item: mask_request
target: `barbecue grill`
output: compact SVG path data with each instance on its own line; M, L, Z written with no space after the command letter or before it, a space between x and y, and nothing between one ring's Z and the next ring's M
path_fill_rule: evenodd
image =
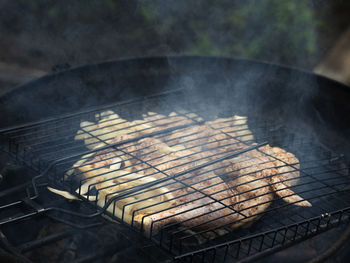
M23 175L2 193L0 225L8 234L13 226L46 216L72 228L44 240L54 242L76 232L86 235L93 229L113 229L120 240L123 232L137 240L165 260L216 262L244 260L283 248L349 221L350 206L349 147L349 89L339 83L308 73L280 66L251 61L219 58L192 57L133 59L87 66L52 74L17 88L2 97L1 146L11 162L24 169ZM295 155L301 164L291 164L270 155L279 165L300 173L300 181L290 188L313 206L302 207L277 197L270 201L269 207L257 215L249 216L215 197L218 192L196 186L198 182L213 180L224 177L211 174L223 160L234 158L250 151L256 151L268 155L260 149L267 144L281 148ZM216 134L225 134L229 139L222 145L230 150L204 154L203 145L211 147L210 136L199 138L183 135L182 140L192 140L195 145L190 157L199 164L188 169L188 155L179 158L179 166L163 170L156 168L162 163L146 156L153 151L145 149L143 158L133 153L132 148L137 146L141 139L150 138L163 140L171 145L170 134L181 134L186 128L199 126L206 122L235 115L245 116L232 123L222 125L235 131L237 135L212 127ZM142 211L151 207L157 212L163 209L161 205L167 202L163 197L180 189L187 189L190 203L203 198L208 204L215 203L220 204L214 211L225 210L224 216L193 225L185 224L205 214L162 225L162 219L153 221L146 227L147 214L142 216L141 224L137 224L135 219ZM136 169L142 176L126 180L127 184L157 175L155 179L117 190L113 187L119 185L120 181L98 188L98 184L110 182L121 177L114 174L106 177L106 171L94 167L95 176L99 181L90 184L85 194L83 188L88 179L71 170L75 163L80 162L75 168L82 167L91 161L91 156L101 156L99 161L109 161L103 154L117 152L125 158L124 168ZM135 125L137 130L145 129L144 133L118 142L106 142L122 130L111 124L105 124L102 138L92 123L121 123L140 119L149 112L156 112L168 120L171 126L162 125L151 120ZM26 241L22 245L5 242L8 251L25 260L23 253L41 245L39 241ZM130 201L132 197L158 190L148 198L156 200L151 205L138 207L132 211L131 222L127 218L128 207L146 200ZM238 223L259 216L249 224L233 229L219 220L232 214L239 214ZM47 186L69 192L83 201L55 200L54 194L47 192ZM90 141L86 142L74 139L81 128ZM104 188L115 189L105 196L102 204L97 200ZM82 258L80 262L95 260L99 255ZM179 212L169 218L186 213L180 209L183 203L177 205ZM111 254L115 245L111 241L107 249ZM81 122L89 122L92 128L81 126ZM171 172L183 165L181 172ZM168 189L165 194L159 189ZM210 223L210 227L199 228ZM200 207L190 208L199 211ZM198 181L191 181L194 176Z

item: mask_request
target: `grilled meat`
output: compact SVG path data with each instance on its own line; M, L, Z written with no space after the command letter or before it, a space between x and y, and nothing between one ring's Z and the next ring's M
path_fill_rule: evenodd
M266 179L269 183L272 191L286 202L301 206L311 206L311 203L305 200L289 188L297 184L299 177L299 160L292 154L278 147L272 147L267 145L258 150L249 151L235 158L216 164L217 168L215 173L219 175L231 175L237 177L241 175L252 174L261 179ZM187 148L191 148L201 152L203 158L207 157L211 160L224 156L231 152L248 148L250 145L241 140L244 138L250 140L252 136L250 131L245 131L246 125L238 122L234 118L220 119L200 125L186 128L179 131L175 131L170 135L163 139L171 145L182 144ZM223 170L222 167L228 167Z
M96 123L84 121L80 124L80 129L75 137L75 140L84 140L85 145L90 149L93 149L104 146L111 142L116 137L124 135L128 135L128 138L136 138L143 135L147 135L153 132L177 126L194 123L194 121L178 116L165 116L150 112L145 116L143 120L128 121L124 119L120 118L120 116L112 111L106 111L95 117L102 118Z
M291 186L298 180L299 175L298 168L294 168L293 166L299 167L298 160L291 154L277 147L271 147L266 145L257 150L248 151L232 159L223 161L222 164L223 169L217 170L217 173L222 175L240 177L249 174L254 174L255 177L266 180L268 182L271 189L274 193L285 201L296 205L309 207L311 204L298 195L289 188ZM278 160L271 154L272 157L264 155L266 153L273 153L279 156L283 161Z
M214 228L224 225L228 225L242 217L235 209L232 205L236 203L238 199L233 197L233 192L223 180L212 172L203 168L178 176L181 173L197 166L203 163L203 161L198 161L193 157L193 153L187 150L181 151L174 151L168 146L159 140L152 138L146 138L126 146L123 151L135 157L130 167L125 167L125 170L130 170L130 174L138 174L137 179L151 178L154 180L166 180L160 184L160 188L165 187L170 194L161 201L166 202L167 208L159 207L156 203L147 206L145 205L138 207L137 211L130 211L135 213L133 217L129 223L142 227L147 234L151 233L157 233L159 228L167 224L176 223L189 228L201 229ZM97 190L105 198L107 203L113 196L119 195L121 189L120 186L125 179L130 180L126 175L118 176L108 185L99 180L96 185ZM89 177L93 177L94 173L89 173L88 169L92 170L92 164L88 164L78 169L84 172ZM100 167L100 155L91 161L95 167ZM141 159L157 169L152 168L147 164L138 161ZM123 204L128 204L122 198L121 200ZM135 187L135 184L129 188ZM118 200L116 204L118 207Z
M246 124L246 119L238 116L214 121L177 130L150 138L136 140L138 136L146 135L153 132L203 120L193 113L183 112L182 116L172 113L169 117L154 113L143 116L144 120L129 122L121 119L115 113L109 113L109 119L105 117L96 124L84 124L76 139L84 139L86 143L103 146L132 139L136 141L98 152L91 161L81 161L76 165L85 178L84 192L93 185L98 192L97 202L101 206L108 205L108 210L126 222L143 229L149 235L157 233L160 228L166 225L180 225L190 230L198 231L225 226L233 228L248 224L260 217L272 202L274 193L287 202L302 206L312 206L309 202L303 199L289 188L297 183L299 176L299 161L294 155L276 147L264 146L259 149L249 151L232 158L198 169L194 168L232 153L249 147L253 137Z

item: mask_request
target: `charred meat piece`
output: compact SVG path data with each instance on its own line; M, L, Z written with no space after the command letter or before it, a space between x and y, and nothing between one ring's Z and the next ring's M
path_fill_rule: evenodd
M248 151L232 159L223 161L222 166L215 173L225 176L241 177L247 175L253 175L257 178L266 180L275 194L286 202L300 206L309 207L313 205L298 195L288 187L296 184L299 179L299 160L292 154L287 152L280 148L267 145L257 150ZM267 154L271 154L271 156L265 155ZM278 159L274 158L278 155Z
M98 193L96 200L101 207L108 206L107 210L126 222L141 229L148 235L155 235L163 226L175 225L196 231L202 231L228 226L235 228L249 224L260 217L272 202L275 194L287 202L302 206L311 206L311 204L292 191L290 187L296 184L299 178L299 160L293 155L280 148L267 145L255 150L248 151L233 158L222 161L200 169L194 169L198 166L249 147L253 137L246 124L246 118L235 116L230 118L216 120L199 125L194 125L150 138L140 139L101 151L97 151L92 160L75 166L85 177L85 187L95 187ZM184 112L180 115L173 113L168 116L152 113L143 116L145 120L130 122L122 121L110 125L113 137L105 140L105 136L97 133L91 138L91 131L81 132L78 139L91 140L96 138L105 145L121 142L136 138L145 132L132 127L141 125L148 131L157 131L202 120L193 113ZM97 125L106 122L103 118ZM118 131L119 127L125 131Z
M290 187L298 183L299 175L299 160L292 154L278 147L273 147L266 145L260 150L249 151L236 158L216 164L217 169L215 173L219 175L231 175L237 177L241 175L249 174L262 179L266 179L275 193L285 201L300 206L311 206L311 204L295 193ZM241 139L253 139L252 133L247 129L246 124L239 119L239 123L234 117L226 119L218 119L211 122L207 122L203 125L192 126L179 131L175 131L169 136L163 138L169 145L174 146L179 144L184 145L186 149L190 148L197 152L200 151L203 158L207 157L211 160L218 158L238 150L246 149L250 146ZM222 170L221 166L228 167Z
M215 228L223 225L229 225L236 221L245 217L236 211L234 205L237 201L232 191L224 181L214 173L204 168L175 177L181 173L197 166L204 161L198 161L193 157L193 153L187 150L179 152L173 150L163 142L153 138L146 138L134 143L125 146L123 151L135 157L132 166L124 169L131 171L127 174L118 176L108 185L104 182L98 180L96 186L102 198L107 202L114 196L120 194L121 184L125 183L124 190L133 189L137 184L127 186L127 181L131 181L130 175L136 175L138 181L152 178L149 182L157 180L165 180L161 183L142 190L152 193L156 189L167 189L160 194L165 196L159 201L163 202L162 205L156 202L152 204L146 204L145 196L138 192L134 193L138 197L132 202L137 202L140 204L136 210L130 211L131 216L123 216L132 220L129 223L143 229L146 234L156 234L161 227L173 223L197 230L200 229ZM89 164L78 169L84 172L88 178L98 175L91 171L92 166ZM129 204L131 194L113 203L115 207L121 203L125 206L123 211ZM96 164L101 161L99 156L98 159L91 161ZM112 206L108 208L111 211L117 209ZM148 163L139 162L140 159ZM157 169L150 168L149 164ZM154 197L148 195L148 199ZM90 172L86 170L89 168Z

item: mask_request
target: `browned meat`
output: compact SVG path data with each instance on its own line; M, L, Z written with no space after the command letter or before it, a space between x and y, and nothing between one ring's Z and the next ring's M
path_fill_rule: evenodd
M240 220L238 220L231 225L231 228L237 228L244 225L248 226L254 221L261 217L263 212L270 206L273 199L273 195L270 187L268 181L263 179L257 178L252 175L246 175L234 178L226 182L231 188L235 194L236 202L234 206L241 214Z
M164 184L173 197L165 201L168 203L167 209L158 209L156 204L143 209L139 208L135 213L133 220L133 224L143 228L146 233L149 234L152 226L152 233L156 233L160 227L170 223L177 223L189 228L200 229L214 228L224 225L228 225L243 217L231 206L237 202L233 192L223 180L212 172L204 168L167 180ZM163 172L158 172L151 168L146 164L134 159L132 172L145 177L151 177L158 180L173 176L197 166L203 162L195 159L190 151L186 150L179 152L172 152L170 147L157 139L149 138L140 140L136 143L131 143L122 150L140 159L146 161L157 169ZM111 184L97 185L100 194L105 195L108 202L114 195L112 189L120 190L119 183L122 183L122 175ZM92 165L84 165L80 170L87 173L87 177L93 177L88 172ZM132 167L125 167L126 170ZM92 161L98 161L98 159Z
M223 161L223 165L227 167L217 173L233 176L240 176L248 174L254 174L255 177L267 180L275 193L286 202L301 206L311 206L311 204L295 193L288 187L295 185L299 177L299 162L296 157L280 148L267 145L260 148L260 150L255 150L244 153L232 159ZM267 154L271 154L271 156L265 155Z
M174 127L183 125L188 124L194 123L194 121L185 117L176 115L168 116L163 115L152 112L147 113L149 114L144 114L143 116L144 120L146 123L151 125L157 129L162 129Z
M216 164L217 170L214 172L219 175L224 174L238 176L250 174L262 179L266 179L275 193L285 201L300 206L311 206L311 204L288 188L298 183L299 175L299 160L292 154L278 147L271 147L267 145L258 150L250 151L243 154L236 158L232 159ZM246 125L237 125L237 121L233 118L224 120L220 119L210 122L206 122L205 125L196 126L192 126L179 131L175 131L169 136L165 137L165 141L172 145L180 144L197 152L201 151L201 157L211 160L224 156L235 151L244 149L250 146L242 141L241 138L251 139L251 132L246 129ZM226 166L225 170L220 168Z
M257 175L253 173L245 174L238 176L230 174L230 179L226 183L229 185L231 192L234 210L238 212L237 220L227 223L230 227L235 228L259 218L264 211L269 207L273 199L272 189L269 184L269 180ZM164 155L160 158L156 159L151 152L162 152L161 143L154 144L150 144L151 140L145 140L143 144L140 147L140 152L147 162L156 167L162 171L168 171L171 173L183 171L179 168L182 167L188 169L217 158L217 155L210 157L209 156L218 153L213 151L217 148L200 152L193 152L186 150L179 151L168 155ZM169 161L171 157L170 156L179 157L178 164L189 162L189 164L173 169L170 167L174 167L173 162ZM217 169L226 165L232 167L231 163L228 164L220 162L210 167L210 170ZM207 131L210 129L205 129L205 126L194 127L194 132ZM227 148L225 149L221 148L221 153L227 153ZM215 171L214 174L221 175L224 171L219 172ZM192 126L191 128L186 128L187 131L192 130ZM226 138L226 140L236 140L232 139ZM218 147L221 145L215 145ZM174 132L174 137L176 136Z
M257 150L249 151L238 156L194 171L178 175L200 165L248 147L247 142L253 139L252 133L247 129L246 120L239 118L235 117L207 122L203 125L196 125L152 138L147 138L122 145L114 149L97 152L94 159L78 168L94 184L99 193L98 204L102 206L114 197L126 191L131 190L138 186L159 180L166 180L156 185L135 193L131 196L124 197L109 205L108 210L126 222L143 228L146 234L156 234L162 225L175 224L195 230L199 230L229 226L233 228L248 224L261 216L271 203L275 194L287 202L302 206L312 206L309 202L303 199L289 188L297 183L299 176L299 161L294 155L276 147L264 146ZM144 116L144 121L138 121L151 132L191 123L187 118L175 115L168 117L158 114L150 113ZM116 133L107 143L114 143L127 140L141 134L137 129L131 134L126 133L120 134ZM122 124L129 128L130 124ZM171 177L177 175L176 179Z

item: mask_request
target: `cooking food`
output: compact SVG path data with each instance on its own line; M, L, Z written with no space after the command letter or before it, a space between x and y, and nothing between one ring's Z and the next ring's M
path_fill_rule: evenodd
M267 145L260 149L249 151L231 159L216 164L217 167L216 174L221 175L234 176L236 177L247 174L254 174L256 177L267 180L273 191L286 202L301 206L312 206L309 202L303 199L288 188L297 184L299 177L299 161L294 155L278 147L271 147ZM176 145L180 144L184 145L186 149L193 148L201 151L202 158L207 158L212 160L225 155L230 152L240 149L248 148L247 141L253 140L253 135L248 129L244 117L235 116L227 119L222 118L211 122L207 122L203 125L192 126L173 133L165 139L170 145ZM159 122L162 123L163 115L158 115Z
M143 155L147 156L147 160L158 170L166 172L166 175L155 171L146 164L138 162L137 158L132 160L133 165L128 179L122 175L115 179L116 184L104 189L99 185L96 186L100 194L114 193L119 190L124 179L127 185L122 186L123 190L130 190L133 188L128 186L131 174L137 177L133 184L138 185L142 184L139 179L144 180L148 178L152 178L152 180L169 179L165 181L165 186L159 185L151 190L145 189L150 196L157 196L156 190L163 190L162 200L149 204L145 194L137 195L135 201L138 205L138 209L129 212L136 211L133 220L133 224L140 227L143 223L143 229L149 234L151 225L153 232L157 232L159 226L175 222L183 221L182 226L197 226L201 229L229 223L235 221L239 214L230 206L236 202L232 200L232 192L222 179L211 172L204 169L200 169L172 179L172 176L195 167L200 164L192 155L193 153L189 151L181 152L175 151L157 139L151 138L146 138L139 141L138 145L133 147L128 147L128 152L139 158ZM126 204L129 197L116 202L116 206ZM130 217L125 221L130 224L132 223L132 218ZM107 200L118 194L111 194L105 199ZM84 171L89 164L78 169ZM185 154L187 163L183 165L184 156ZM203 221L210 222L203 226ZM163 202L161 207L157 204ZM122 200L122 204L117 204ZM94 162L100 160L91 160Z
M172 113L167 116L155 113L149 113L143 116L143 120L129 121L122 119L115 112L107 111L97 116L97 123L83 122L75 138L77 140L84 140L85 146L95 151L82 157L67 174L67 176L81 176L82 184L77 190L78 194L91 201L96 201L100 207L105 207L111 213L127 223L141 229L148 235L155 235L161 227L172 225L184 227L191 231L199 231L224 227L236 228L246 225L259 218L277 196L287 202L302 206L312 206L309 202L292 191L290 187L296 184L299 178L299 160L293 155L280 148L267 145L256 149L250 150L228 159L216 162L220 158L255 145L253 135L247 125L247 118L238 116L204 122L198 115L186 111ZM116 145L106 149L105 145Z
M217 168L215 173L221 176L233 177L239 177L248 174L253 174L257 177L268 181L272 191L273 191L286 202L301 206L312 206L309 202L303 199L292 191L289 187L296 185L299 179L299 161L294 155L278 147L273 147L266 145L259 149L246 152L234 158L216 164ZM250 133L244 135L244 130L236 131L232 129L233 125L230 127L224 127L223 122L234 122L233 118L229 119L223 119L212 122L207 122L203 125L187 128L178 132L173 133L168 139L177 144L182 144L186 147L196 147L203 151L202 156L208 155L208 158L212 160L235 150L248 148L248 146L243 138L250 141L253 137ZM188 141L188 137L183 136L189 134L194 134L189 137L197 137L202 139ZM226 133L219 133L214 128L224 131Z

